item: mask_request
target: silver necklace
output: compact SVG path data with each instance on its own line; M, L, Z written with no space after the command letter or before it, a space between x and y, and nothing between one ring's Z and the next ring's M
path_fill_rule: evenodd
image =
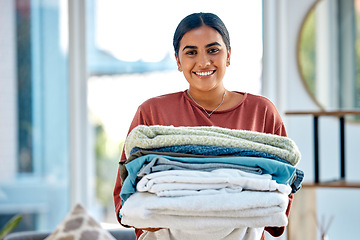
M213 113L223 104L226 93L226 89L223 95L221 103L210 113L207 112L206 109L194 100L189 91L188 89L187 92L189 96L192 100L193 101L204 110L204 111L208 116L209 119Z

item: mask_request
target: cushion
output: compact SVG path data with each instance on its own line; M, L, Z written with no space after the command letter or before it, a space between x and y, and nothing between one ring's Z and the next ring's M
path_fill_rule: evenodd
M72 210L65 218L57 227L53 233L48 236L45 240L116 240L107 230L103 229L99 223L95 219L90 216L86 210L81 204L77 204Z

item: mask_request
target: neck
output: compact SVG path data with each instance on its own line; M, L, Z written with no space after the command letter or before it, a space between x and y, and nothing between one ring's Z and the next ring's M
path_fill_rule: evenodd
M189 97L193 99L197 104L208 110L212 110L218 107L220 103L222 103L223 102L224 94L226 94L226 89L224 88L217 89L212 91L204 92L196 91L189 88L187 92L188 92Z

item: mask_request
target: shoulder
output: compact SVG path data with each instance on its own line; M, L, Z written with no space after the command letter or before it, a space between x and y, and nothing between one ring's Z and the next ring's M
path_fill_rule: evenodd
M280 115L276 107L272 101L267 98L263 96L251 94L247 93L245 96L244 103L243 103L246 109L246 112L251 113L259 119L262 119L264 122L264 132L275 134L283 136L286 136L285 126L284 125Z
M176 115L179 109L183 108L184 96L184 92L178 92L158 96L149 99L142 103L138 108L135 116L141 124L150 125L160 124L161 125L168 124L170 116Z
M144 108L155 107L159 106L164 107L170 104L173 104L179 101L183 98L184 92L185 91L181 91L179 92L171 93L158 96L151 98L147 100L140 105L140 108Z
M278 110L277 109L273 102L267 98L263 96L251 94L248 94L248 101L250 101L253 106L259 109L263 110L264 114L265 114L269 116L279 116Z
M145 101L140 105L138 107L130 127L130 131L138 125L149 125L162 124L163 119L166 114L168 114L170 109L175 109L174 104L177 104L181 98L184 92L177 92L153 97Z
M261 108L265 110L269 110L277 112L276 108L272 101L265 97L264 96L247 93L244 93L244 99L243 101L245 105L258 108Z
M246 100L255 102L260 104L269 105L274 105L269 99L263 96L249 93L245 93L246 99Z

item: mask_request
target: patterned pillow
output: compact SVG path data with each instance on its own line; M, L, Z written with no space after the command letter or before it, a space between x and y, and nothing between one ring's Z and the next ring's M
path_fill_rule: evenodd
M100 224L88 214L85 208L81 204L77 204L73 209L57 227L55 231L44 240L116 240L109 232L102 228Z

